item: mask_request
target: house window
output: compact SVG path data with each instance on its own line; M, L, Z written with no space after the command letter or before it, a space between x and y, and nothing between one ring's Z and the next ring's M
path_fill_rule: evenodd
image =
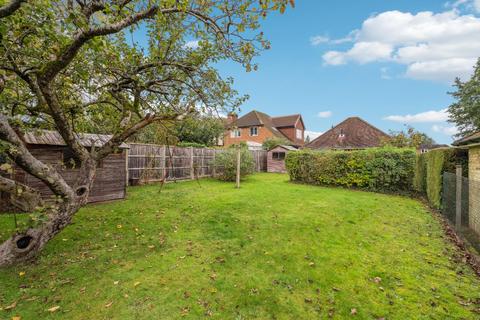
M250 136L258 136L258 127L250 127Z
M241 136L241 133L240 129L233 129L235 130L231 130L231 138L236 138Z
M296 138L299 139L303 139L303 130L299 129L296 129Z
M285 152L273 152L272 155L272 159L275 160L284 160L285 158Z

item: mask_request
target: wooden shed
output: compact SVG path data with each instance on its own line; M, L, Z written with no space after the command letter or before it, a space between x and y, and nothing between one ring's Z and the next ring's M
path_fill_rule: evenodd
M267 171L277 173L286 173L285 160L286 154L291 151L297 151L298 149L292 146L284 145L277 145L277 146L268 151L267 158Z
M55 131L41 130L35 130L24 134L24 141L32 155L44 163L54 166L64 178L67 183L74 183L77 177L79 164L59 133ZM89 203L121 199L125 198L127 185L126 181L127 177L127 155L128 145L122 144L116 152L109 155L98 165L96 175L88 201ZM22 169L14 165L13 175L15 180L38 190L45 199L53 195L49 188L40 180L22 170ZM101 146L112 137L108 135L86 134L81 133L79 137L82 145L88 149Z

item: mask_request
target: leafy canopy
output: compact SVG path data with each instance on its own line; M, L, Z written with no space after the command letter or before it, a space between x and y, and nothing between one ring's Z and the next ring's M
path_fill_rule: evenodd
M450 93L456 101L448 107L448 111L451 122L455 123L459 130L458 136L463 136L471 134L480 130L480 58L477 63L473 74L470 80L463 82L457 78L454 85L457 88L455 92Z

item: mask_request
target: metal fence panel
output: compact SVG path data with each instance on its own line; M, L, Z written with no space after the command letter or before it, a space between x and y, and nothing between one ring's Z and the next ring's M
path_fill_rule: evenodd
M452 173L444 172L443 177L442 204L442 214L456 229L459 234L465 238L480 252L480 182L463 177L457 181L457 175ZM459 210L461 221L460 227L458 224L457 210ZM457 195L457 188L461 188L458 193Z

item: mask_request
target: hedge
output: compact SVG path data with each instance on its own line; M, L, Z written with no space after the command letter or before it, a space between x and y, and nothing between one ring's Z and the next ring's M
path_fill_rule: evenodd
M410 192L414 188L412 179L415 165L415 151L411 149L379 148L357 151L328 151L322 152L306 150L288 153L286 159L286 167L292 181L301 182L311 184L351 187L380 192Z
M432 206L436 208L441 208L443 181L443 173L448 172L455 173L457 164L462 164L464 176L468 174L468 153L464 150L449 148L443 148L441 149L436 149L423 154L417 155L415 170L414 183L415 190L425 195Z

